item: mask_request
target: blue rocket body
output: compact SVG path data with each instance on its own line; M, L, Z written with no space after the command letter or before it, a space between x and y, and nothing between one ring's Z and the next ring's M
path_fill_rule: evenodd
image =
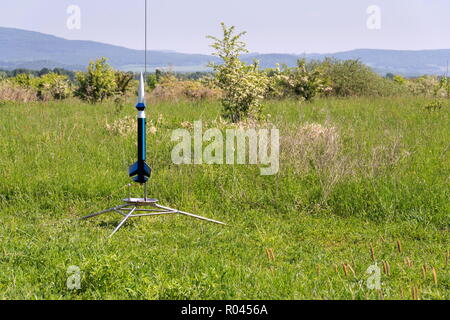
M151 175L151 171L150 167L146 164L146 120L145 109L146 107L145 102L144 91L143 76L141 72L138 103L136 107L138 111L137 126L137 136L138 140L137 151L137 162L130 166L129 171L129 176L134 178L132 180L138 183L143 184L147 182Z

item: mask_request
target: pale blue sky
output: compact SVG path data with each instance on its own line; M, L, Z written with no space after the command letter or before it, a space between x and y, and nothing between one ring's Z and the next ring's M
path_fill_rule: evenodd
M266 53L274 52L287 53L319 52L323 53L341 51L360 48L401 49L427 49L450 48L450 0L222 0L149 0L149 49L163 49L194 53L210 53L209 41L204 37L208 34L219 35L219 22L235 25L238 29L247 31L246 40L251 51ZM143 28L144 0L0 0L0 26L24 29L47 33L70 39L93 40L139 49L143 48ZM66 27L67 7L73 4L81 7L81 30L70 30ZM381 30L370 30L366 27L367 15L366 11L369 5L378 5L381 9Z

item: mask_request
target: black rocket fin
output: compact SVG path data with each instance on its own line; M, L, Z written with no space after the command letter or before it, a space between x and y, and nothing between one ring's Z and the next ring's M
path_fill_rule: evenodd
M135 163L129 167L129 176L131 177L137 174L138 174L138 168L139 170L138 162Z

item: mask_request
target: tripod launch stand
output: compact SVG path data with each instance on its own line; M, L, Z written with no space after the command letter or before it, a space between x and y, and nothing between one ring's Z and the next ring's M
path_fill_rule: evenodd
M82 220L88 219L100 215L111 212L115 212L120 214L124 217L114 230L109 237L112 237L124 224L127 220L131 218L172 214L179 214L206 221L218 224L225 225L225 223L211 219L186 212L164 206L158 204L158 199L147 198L147 185L145 182L144 187L144 198L131 198L131 193L129 190L129 197L123 200L123 204L83 217Z

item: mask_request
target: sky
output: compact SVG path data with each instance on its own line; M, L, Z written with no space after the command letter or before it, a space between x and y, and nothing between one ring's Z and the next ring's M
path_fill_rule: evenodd
M149 49L158 50L170 50L189 53L211 53L210 40L206 39L206 35L220 35L220 22L235 26L240 31L247 31L245 39L251 52L270 53L330 53L361 48L406 50L437 49L450 49L450 0L222 0L148 0L148 35ZM144 49L144 0L0 0L0 26L36 31L75 40L92 40L137 49ZM68 8L73 5L77 6L80 11L79 28L68 28L67 21L73 18L73 10L68 14ZM367 12L370 6L376 6L376 11Z

